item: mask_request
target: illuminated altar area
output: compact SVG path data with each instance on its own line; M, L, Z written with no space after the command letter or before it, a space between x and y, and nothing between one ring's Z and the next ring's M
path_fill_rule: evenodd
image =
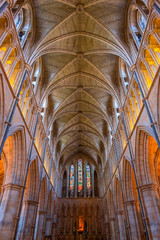
M105 227L103 223L104 223L105 213L103 207L104 201L98 198L63 198L59 200L58 204L59 206L57 210L58 217L54 226L55 228L54 232L56 233L55 235L55 239L58 240L87 240L85 239L92 240L101 240L105 239Z

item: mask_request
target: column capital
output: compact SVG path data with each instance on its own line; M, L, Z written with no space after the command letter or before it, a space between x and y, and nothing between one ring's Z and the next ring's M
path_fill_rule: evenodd
M25 68L29 71L30 71L32 67L27 63L25 63Z
M44 215L48 212L47 211L43 211L39 210L39 215Z
M116 140L117 140L117 134L115 133L113 133L112 136L113 139Z
M141 190L146 191L144 190L151 189L158 190L159 188L160 187L156 184L152 183L148 184L146 184L136 187L139 188Z
M42 106L37 105L37 111L41 113L44 111L44 108L40 107Z
M143 104L145 100L146 101L148 98L148 96L147 96L143 98L142 100Z
M27 200L23 203L30 205L35 205L39 203L38 201Z
M125 201L124 204L129 205L133 205L135 201L136 200L127 200L129 201Z
M123 215L123 213L124 215L123 210L118 210L117 213L117 215Z
M7 183L9 184L2 185L2 191L4 191L6 189L12 189L20 191L21 190L25 187L24 186L16 184L11 183Z
M53 219L53 217L48 217L47 215L46 220L48 221L52 221Z
M149 125L152 127L155 125L157 125L157 122L153 122L153 123Z
M108 152L107 156L107 160L111 159L110 158L110 154Z
M132 72L136 69L136 65L134 63L130 68L131 72Z
M120 114L124 112L124 106L120 108L119 107L119 112Z

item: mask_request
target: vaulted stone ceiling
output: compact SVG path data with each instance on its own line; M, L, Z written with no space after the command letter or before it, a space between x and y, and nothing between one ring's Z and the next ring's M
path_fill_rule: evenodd
M79 153L83 153L91 159L101 168L104 164L104 158L103 153L107 151L107 141L109 133L113 128L114 110L113 106L115 99L120 107L121 106L119 86L119 74L118 65L119 57L123 58L131 66L130 54L126 43L125 32L125 12L128 2L127 0L114 0L116 1L105 0L33 0L35 12L35 24L36 28L35 41L32 51L30 63L32 64L38 57L42 57L43 67L43 80L41 84L41 104L44 99L48 99L48 105L47 109L48 119L48 130L52 125L52 139L53 141L57 166L61 163L63 168L65 162L69 160L72 155Z

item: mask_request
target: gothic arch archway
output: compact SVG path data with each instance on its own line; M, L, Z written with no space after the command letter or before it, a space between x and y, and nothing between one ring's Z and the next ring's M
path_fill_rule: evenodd
M34 225L35 212L37 203L38 194L39 172L38 161L37 156L30 164L27 178L26 187L24 194L20 219L18 231L17 235L19 240L21 239L22 240L26 238L30 239L31 237L32 239L32 229Z
M38 210L36 222L36 227L35 232L36 230L35 239L41 239L43 237L45 226L45 220L47 209L47 181L46 176L42 179L41 183L41 187L40 190L39 199Z
M23 126L14 126L10 128L10 129L7 140L5 142L3 149L2 155L2 159L4 166L4 172L3 189L1 197L0 212L1 212L0 219L1 223L0 229L1 233L1 237L5 236L6 232L6 226L8 230L8 238L12 238L11 237L15 228L14 220L17 216L19 208L20 201L22 188L23 186L26 167L26 140L25 131ZM6 213L7 215L7 211L10 215L10 222L5 216ZM6 199L6 194L11 196L10 197Z
M158 178L157 176L158 172L156 168L157 168L157 164L159 161L159 150L158 145L156 141L153 136L152 131L146 131L146 129L139 127L137 130L136 140L136 144L135 149L136 147L135 163L138 181L139 186L141 193L145 211L145 214L148 218L148 223L147 221L150 237L154 239L156 236L160 236L159 224L160 224L160 213L159 209L157 212L158 207L160 203L159 190L158 192L159 185L157 180ZM150 211L152 211L152 214L150 214Z

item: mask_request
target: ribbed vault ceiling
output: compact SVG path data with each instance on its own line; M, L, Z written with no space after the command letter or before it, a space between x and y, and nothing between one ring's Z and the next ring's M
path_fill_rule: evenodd
M41 57L43 64L43 79L41 89L41 105L44 99L48 99L48 105L47 109L48 119L48 129L52 128L52 136L53 141L57 166L63 167L65 162L75 154L82 153L94 160L99 167L103 166L104 157L102 153L106 151L107 141L109 130L113 129L113 123L114 113L113 104L116 99L119 106L121 105L119 93L119 83L118 62L120 56L131 66L130 55L125 40L125 12L128 0L117 0L113 1L107 0L45 0L33 0L34 10L35 8L36 27L35 42L30 60L31 65L37 58Z

